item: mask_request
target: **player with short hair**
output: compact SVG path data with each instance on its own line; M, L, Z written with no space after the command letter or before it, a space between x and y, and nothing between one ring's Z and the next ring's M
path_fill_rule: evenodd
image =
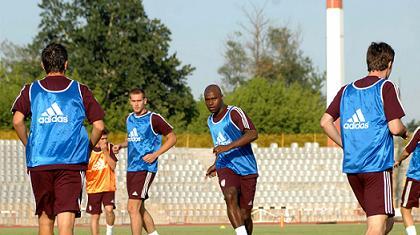
M133 235L138 235L142 233L143 226L149 235L158 235L153 220L151 216L145 207L145 201L148 197L148 192L157 171L158 163L158 158L176 144L176 136L171 125L159 114L146 110L146 105L148 101L145 91L139 88L134 88L129 93L130 102L133 112L129 114L126 120L126 124L128 137L125 142L114 146L113 149L116 154L122 148L128 147L127 175L128 209L131 222L131 230ZM167 139L162 145L162 135Z
M391 46L383 42L377 43L372 42L367 51L367 58L368 76L344 86L339 91L321 119L320 124L327 135L338 145L343 148L344 153L343 166L343 172L347 174L347 178L358 201L367 215L367 229L366 234L386 234L392 229L394 212L392 196L392 169L394 162L394 150L393 135L407 138L407 130L400 120L405 114L398 96L398 90L394 83L388 80L391 73L395 53ZM341 136L333 123L340 117Z
M115 208L115 196L116 186L115 171L117 159L112 150L113 145L108 142L108 138L109 130L104 129L100 140L92 150L89 161L88 168L86 172L86 190L88 194L88 201L86 211L87 213L91 214L91 231L93 235L99 235L99 225L100 215L102 212L102 204L104 205L106 220L106 235L112 235L115 218L114 210Z
M95 146L99 139L104 128L104 112L87 87L74 80L65 77L65 72L68 66L67 50L61 44L51 43L43 49L41 57L43 68L48 75L43 79L24 86L12 107L14 128L19 138L26 147L26 158L27 168L30 175L36 206L36 216L38 214L39 234L53 234L55 218L57 218L58 232L62 235L73 234L75 218L80 216L80 203L85 172L87 168L89 153L89 146ZM93 125L90 141L83 123L86 118ZM31 117L31 122L29 136L25 125L25 118Z
M400 156L395 163L394 167L400 166L401 162L407 158L412 152L413 154L406 175L407 176L405 185L402 196L401 211L407 235L417 235L416 230L411 212L413 207L419 208L420 188L420 126L415 131L410 141L404 149Z
M256 188L258 173L256 160L251 147L251 142L258 138L258 133L248 116L238 107L225 105L223 101L223 96L220 88L216 85L208 85L204 92L204 96L206 105L211 114L208 119L208 124L214 145L213 152L216 156L215 163L207 169L206 176L211 177L216 176L216 171L219 179L219 184L223 193L227 207L227 211L229 219L237 235L251 235L253 230L253 224L251 214Z

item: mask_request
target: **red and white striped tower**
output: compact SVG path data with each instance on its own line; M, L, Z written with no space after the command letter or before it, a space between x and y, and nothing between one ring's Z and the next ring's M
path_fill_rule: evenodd
M336 94L344 83L344 38L343 15L343 5L342 0L326 0L327 4L326 23L326 56L327 64L326 62L327 74L327 106L331 103L334 98ZM328 139L327 146L338 146L330 139ZM334 123L338 130L340 129L340 121L339 119Z
M326 65L327 71L327 106L331 103L334 97L339 90L343 84L344 80L344 42L343 11L343 7L342 0L327 0L326 27L326 53L327 61Z

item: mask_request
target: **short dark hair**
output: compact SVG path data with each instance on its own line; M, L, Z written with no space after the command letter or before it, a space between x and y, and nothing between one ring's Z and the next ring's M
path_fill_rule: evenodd
M381 71L385 70L390 62L393 63L394 59L395 53L392 47L386 43L385 42L381 42L377 43L376 42L372 42L367 51L367 58L366 56L368 70L369 72L374 71Z
M144 90L140 88L134 88L130 90L129 95L130 96L133 94L142 94L144 99L146 96L146 94Z
M110 133L108 129L106 128L104 128L102 132L102 135L108 135Z
M51 43L44 48L42 52L42 56L41 57L42 63L47 74L51 72L64 72L65 70L65 64L68 59L68 56L66 48L62 45L57 43Z

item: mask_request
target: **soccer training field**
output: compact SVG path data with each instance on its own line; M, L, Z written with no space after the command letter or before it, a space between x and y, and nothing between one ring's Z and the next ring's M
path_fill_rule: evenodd
M274 234L289 235L347 235L363 234L365 228L365 224L307 224L303 225L298 224L294 225L286 225L283 229L278 225L255 225L253 235L270 235ZM158 230L161 235L233 235L234 233L230 226L225 225L226 228L222 229L219 225L212 225L194 226L158 226ZM20 228L12 227L14 228L7 227L9 228L0 228L0 235L33 235L37 234L37 228ZM130 234L130 230L128 226L117 226L114 230L114 235L126 235ZM393 230L390 234L393 235L404 235L403 223L395 223ZM77 227L75 231L75 235L89 235L89 227ZM104 235L104 230L100 232ZM417 226L419 232L420 226Z

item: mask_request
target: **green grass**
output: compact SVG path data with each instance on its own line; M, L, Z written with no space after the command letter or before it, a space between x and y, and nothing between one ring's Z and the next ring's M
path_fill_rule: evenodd
M292 225L286 225L283 229L278 225L255 225L253 235L272 235L276 234L287 235L347 235L364 234L365 224L294 224ZM234 230L226 224L224 229L221 229L219 225L201 225L181 226L158 226L157 229L161 235L230 235L234 235ZM0 227L0 235L33 235L37 234L37 228L14 228ZM116 226L114 229L114 234L119 235L126 235L130 234L130 230L129 226ZM404 226L400 223L396 223L390 235L404 235ZM75 229L75 235L89 235L89 227L80 227L80 226ZM420 226L417 226L417 230L420 231ZM103 230L101 234L105 234Z

